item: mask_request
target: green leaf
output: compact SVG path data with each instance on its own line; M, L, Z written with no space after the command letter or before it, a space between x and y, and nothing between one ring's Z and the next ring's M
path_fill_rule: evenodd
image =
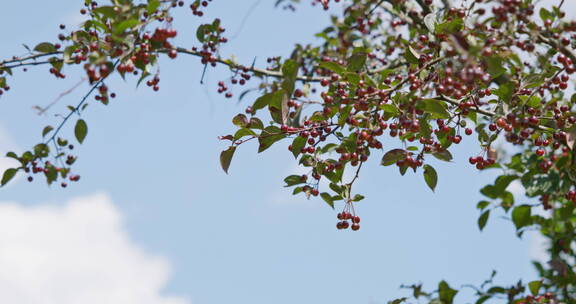
M42 53L49 53L56 52L57 50L55 46L52 43L44 42L35 46L34 51Z
M426 183L432 191L436 191L435 190L437 184L438 176L436 170L431 166L426 164L424 167L423 175L426 182Z
M296 79L298 71L298 63L295 61L291 59L285 61L282 67L282 71L283 77L282 87L288 96L291 96L294 89Z
M451 34L457 32L461 30L464 24L463 20L459 18L448 21L438 24L436 24L435 29L436 33L439 34Z
M531 224L531 206L527 205L522 205L514 208L512 212L512 220L515 225L517 229L527 226Z
M452 304L455 296L458 292L457 290L453 289L449 286L447 282L443 281L442 280L439 284L439 297L442 302L442 304Z
M399 169L400 174L403 176L404 176L408 168L408 166L406 165L402 165L404 166L398 167Z
M17 160L21 160L20 159L16 153L12 152L8 152L6 155L6 157L12 158Z
M302 184L306 182L306 180L301 177L303 176L299 175L290 175L284 179L285 184L286 183L285 187L288 187L293 186L298 184Z
M405 298L394 299L396 300L390 301L389 300L388 304L400 304L405 302L408 298L404 297Z
M368 55L364 52L358 52L354 54L348 59L348 61L347 70L351 72L357 72L363 69L366 62L367 56Z
M340 170L336 170L336 172L324 172L323 175L327 177L332 183L330 184L332 189L336 192L338 193L342 193L341 192L332 188L332 185L334 185L342 180L343 169L338 169Z
M495 286L488 289L488 293L493 294L498 293L505 294L508 292L503 287L497 286Z
M359 75L356 73L352 73L348 72L346 73L345 73L343 78L349 82L354 85L358 85L360 81L361 80Z
M117 25L114 29L114 33L116 34L120 34L127 30L127 29L131 29L135 27L139 24L139 20L137 19L130 19L123 21Z
M45 143L41 143L34 146L34 154L36 157L43 158L49 156L50 149L49 149L48 145L44 144Z
M27 151L22 154L22 158L24 161L28 161L28 162L33 160L34 159L34 155L29 151Z
M320 195L325 202L331 207L334 209L334 202L332 198L329 193L324 192L320 194Z
M270 105L278 105L280 106L276 109L280 109L281 105L282 97L283 99L284 92L283 90L279 90L274 92L268 93L258 98L254 103L251 109L255 112L254 113L258 110Z
M141 75L138 81L137 82L137 87L139 86L141 82L149 76L152 75L143 68L145 67L141 67L145 70L143 70Z
M541 287L542 282L540 281L533 281L529 283L528 282L529 289L533 296L535 296L539 295L539 291Z
M337 144L333 143L328 143L330 144L326 144L321 150L322 154L327 153L334 151L338 146Z
M62 138L58 137L57 140L57 144L62 147L67 146L68 144L68 140L66 140Z
M487 58L488 67L487 70L490 75L494 78L496 78L504 74L507 70L504 68L503 63L504 60L500 57L496 56L492 56L492 57Z
M82 144L87 134L88 130L87 124L86 123L83 119L79 119L76 124L75 127L75 136L78 141L78 142Z
M196 36L199 41L199 42L204 43L205 41L205 36L207 32L208 29L211 28L211 25L207 24L203 24L198 27L196 32Z
M557 190L560 179L559 174L554 172L549 172L551 173L534 176L527 174L522 178L522 183L526 190L526 195L529 197L533 197L539 195L547 194L553 192Z
M307 139L301 136L298 136L293 140L292 145L292 152L295 158L299 157L298 156L301 152L301 150L305 145L307 141Z
M524 80L525 85L523 85L527 88L534 88L538 87L543 84L544 84L546 78L545 75L536 73L535 74L531 74L527 76Z
M380 107L384 112L392 114L394 116L399 114L399 111L397 107L391 104L381 104Z
M406 155L407 152L405 150L401 149L394 149L385 153L381 161L381 165L385 166L389 166L394 164L398 161L405 158L407 154Z
M453 158L452 154L448 150L444 150L440 152L433 153L433 156L440 160L450 162Z
M303 191L303 187L295 187L292 194L295 195L301 193Z
M499 194L496 189L494 185L485 185L480 191L482 194L489 198L493 199L497 199L499 196Z
M343 138L341 145L349 152L351 153L357 150L357 134L353 133L352 133L347 137Z
M491 296L485 295L487 296L483 296L478 299L475 303L476 304L482 304L488 300L491 299Z
M519 178L519 176L513 175L503 175L501 176L500 176L496 179L494 187L495 187L494 192L495 192L497 197L500 197L506 189L510 184L513 181Z
M44 137L55 128L51 127L53 126L47 126L43 129L42 136Z
M494 94L499 97L505 102L509 102L511 99L513 95L515 88L514 84L510 82L506 82L506 83L501 84L498 89L494 90Z
M220 162L221 166L224 171L224 172L228 174L228 170L230 166L231 162L231 161L236 150L236 146L232 146L220 153Z
M478 219L478 225L481 232L484 228L489 218L490 214L490 210L486 210L488 211L483 212L479 218Z
M243 137L248 136L257 136L257 135L253 130L246 128L240 128L234 135L234 140L237 140Z
M412 46L408 46L408 47L404 54L404 58L411 64L418 64L420 55Z
M541 102L541 98L537 96L526 96L522 95L524 96L519 96L519 97L522 101L523 104L529 107L537 108L541 108L543 106Z
M450 115L445 106L445 103L442 101L434 99L424 99L419 101L417 107L422 110L428 113L432 114L433 119L434 118L440 118L445 119L450 118Z
M258 139L259 141L259 146L258 153L262 152L269 148L271 145L280 140L286 137L286 135L282 133L281 132L279 128L274 126L269 126L264 129L261 133Z
M106 18L113 19L118 15L113 6L101 6L94 9L93 12L97 14L101 15ZM95 20L89 20L83 25L85 26L89 26L93 25ZM106 27L103 28L106 29Z
M45 175L47 180L48 184L52 184L52 182L56 181L56 180L58 176L58 172L57 172L55 167L53 166L48 166L44 172Z
M3 186L7 184L16 174L18 170L19 169L12 168L5 170L2 179L0 183L0 186Z
M247 117L243 114L238 114L233 118L232 123L237 126L241 128L243 128L247 126L249 122Z
M363 200L365 197L363 195L357 194L352 198L352 201L357 202Z
M554 18L554 15L549 11L546 8L542 7L539 12L540 18L541 16L542 21L550 20L551 22Z
M484 200L479 202L478 201L477 208L478 209L482 210L484 209L491 204L490 203L490 202Z
M262 130L264 127L262 122L259 118L255 117L252 117L250 118L249 127L253 129L258 129Z
M340 75L344 73L347 70L343 66L337 63L329 61L325 61L327 62L322 62L318 65L321 67L329 70Z
M147 10L149 15L153 13L157 10L160 5L160 1L158 0L149 0L148 3Z

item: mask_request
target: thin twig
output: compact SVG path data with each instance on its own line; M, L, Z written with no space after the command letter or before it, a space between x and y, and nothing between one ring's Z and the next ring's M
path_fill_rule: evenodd
M35 106L33 107L38 110L38 115L41 115L48 111L49 109L65 96L71 93L83 83L86 79L82 78L78 83L68 90L59 94L57 98L45 107Z
M77 113L82 106L86 101L89 96L101 85L108 76L112 74L113 73L110 73L96 82L88 92L81 100L79 104L66 116L64 118L62 121L55 130L52 135L46 142L47 143L55 139L61 129L71 117L74 113ZM115 68L119 61L114 62L114 68Z
M244 27L247 21L250 16L254 11L259 4L260 4L261 0L256 0L252 5L244 16L238 28L234 34L230 37L229 41L233 40L237 38Z
M381 0L369 11L368 15L371 15L382 3L386 2L386 0Z

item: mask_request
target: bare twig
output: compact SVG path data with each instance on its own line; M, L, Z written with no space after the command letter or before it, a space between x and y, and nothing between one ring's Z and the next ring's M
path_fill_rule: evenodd
M91 89L88 92L81 100L78 105L74 108L74 110L69 112L60 123L53 133L52 136L45 142L47 143L55 139L61 129L71 117L74 113L77 113L86 101L91 94L99 87L110 74L104 77L103 77L94 84L93 84ZM114 68L118 64L118 60L114 64Z
M368 13L368 15L371 15L382 3L386 2L386 0L380 0Z
M256 0L258 1L255 1L244 16L242 20L235 33L230 37L229 41L237 38L241 32L245 25L247 21L251 14L255 11L256 7L260 4L261 0Z
M42 115L43 114L47 111L60 100L65 96L71 93L83 83L86 79L82 78L78 83L68 90L59 94L57 98L45 107L35 106L33 108L38 110L38 115Z

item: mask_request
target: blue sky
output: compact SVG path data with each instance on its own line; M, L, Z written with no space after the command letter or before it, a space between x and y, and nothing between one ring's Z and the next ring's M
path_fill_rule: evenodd
M108 84L119 96L107 107L93 102L84 116L90 128L85 144L75 150L80 156L76 169L83 179L66 189L37 182L29 184L22 179L0 191L0 209L23 219L13 233L8 225L0 231L0 247L11 248L23 234L31 244L41 244L56 223L66 223L58 243L37 249L59 253L58 257L32 260L53 266L43 274L44 282L36 284L21 279L22 293L49 294L55 302L69 303L58 295L71 293L75 282L95 269L81 267L87 262L109 270L98 277L117 277L115 271L133 275L114 282L115 288L131 290L134 285L147 286L154 296L133 287L135 298L108 298L109 303L141 303L143 298L150 303L276 303L381 303L408 294L399 285L422 282L430 288L444 278L454 286L481 282L498 268L497 282L509 283L535 278L530 256L538 255L529 237L519 241L509 220L493 216L482 234L477 227L479 188L493 180L497 172L476 172L466 159L479 151L470 137L454 151L455 161L449 164L432 161L440 176L436 194L427 189L420 172L401 177L395 168L378 166L376 157L366 166L356 189L368 197L356 205L363 222L359 232L339 231L335 228L337 214L319 199L292 198L290 189L282 188L284 177L300 170L283 143L259 155L253 142L240 146L227 176L220 170L218 156L226 146L216 138L234 131L231 118L254 100L255 94L241 102L225 99L216 93L216 81L230 77L225 68L208 70L205 87L199 85L202 68L197 59L180 56L177 61L164 60L161 64L161 90L156 93L145 87L136 89L134 81L114 80ZM273 0L261 0L243 24L244 17L256 1L217 1L211 4L205 21L220 16L229 36L235 36L222 51L224 56L235 54L240 61L264 66L267 55L288 55L295 42L314 42L313 34L323 28L329 18L325 12L306 3L295 13L273 8ZM13 147L22 149L38 143L43 126L59 122L54 116L86 92L87 84L66 97L47 115L39 117L31 107L46 104L79 81L81 74L71 71L65 80L54 80L43 66L18 73L11 83L12 90L0 98L0 152ZM23 43L31 45L56 38L60 22L72 27L79 22L80 0L23 2L14 0L3 4L0 25L3 29L2 58L24 53ZM177 15L178 40L183 47L196 45L194 30L200 21L184 9ZM53 289L50 282L69 273L66 256L76 257L80 254L88 255L68 277L77 278L62 286L62 294ZM85 227L69 218L72 214L95 224L76 237L68 232ZM74 299L87 303L87 295L105 293L106 288L79 294ZM23 268L15 268L0 281L16 280ZM25 225L38 214L49 214L36 225ZM105 245L120 252L113 264ZM30 266L24 246L19 262ZM144 276L133 276L137 269L150 269ZM387 148L395 148L400 144L389 141ZM469 299L465 294L458 298L460 303ZM158 277L158 281L150 282L143 278ZM111 225L116 229L100 233ZM123 242L109 241L118 237Z

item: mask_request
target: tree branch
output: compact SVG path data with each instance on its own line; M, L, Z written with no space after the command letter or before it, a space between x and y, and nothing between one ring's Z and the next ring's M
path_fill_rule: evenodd
M49 61L43 61L39 62L35 61L36 59L48 56L64 54L60 51L55 51L57 52L43 53L35 54L24 57L15 57L9 60L5 60L0 62L0 70L4 69L8 69L22 66L31 65L37 65L49 63ZM33 62L25 62L25 61L33 60ZM18 64L10 65L12 63L16 63Z
M36 54L24 57L16 58L0 62L0 70L5 69L10 69L25 66L42 65L51 63L51 61L35 61L36 59L53 55L60 55L64 53L59 51L48 53ZM282 72L278 71L273 71L257 68L252 66L250 67L235 63L228 59L225 59L218 57L215 62L228 66L233 69L245 69L257 75L266 76L276 78L283 78ZM296 80L304 82L319 82L327 77L313 76L305 76L301 75L296 77ZM175 48L178 53L190 55L198 57L203 57L201 52L180 47ZM371 70L367 72L369 75L377 74L389 68L395 68L401 65L392 65ZM161 49L156 52L167 54L171 49ZM62 61L62 59L57 59L56 62ZM9 65L14 62L16 64ZM35 60L31 62L26 61Z
M113 73L110 73L96 82L88 92L82 99L78 105L74 108L74 110L69 113L58 126L55 130L52 135L45 143L47 143L55 139L61 129L71 117L73 114L78 112L87 99L104 81L108 76L112 74ZM118 61L117 60L114 64L114 68L120 62Z

